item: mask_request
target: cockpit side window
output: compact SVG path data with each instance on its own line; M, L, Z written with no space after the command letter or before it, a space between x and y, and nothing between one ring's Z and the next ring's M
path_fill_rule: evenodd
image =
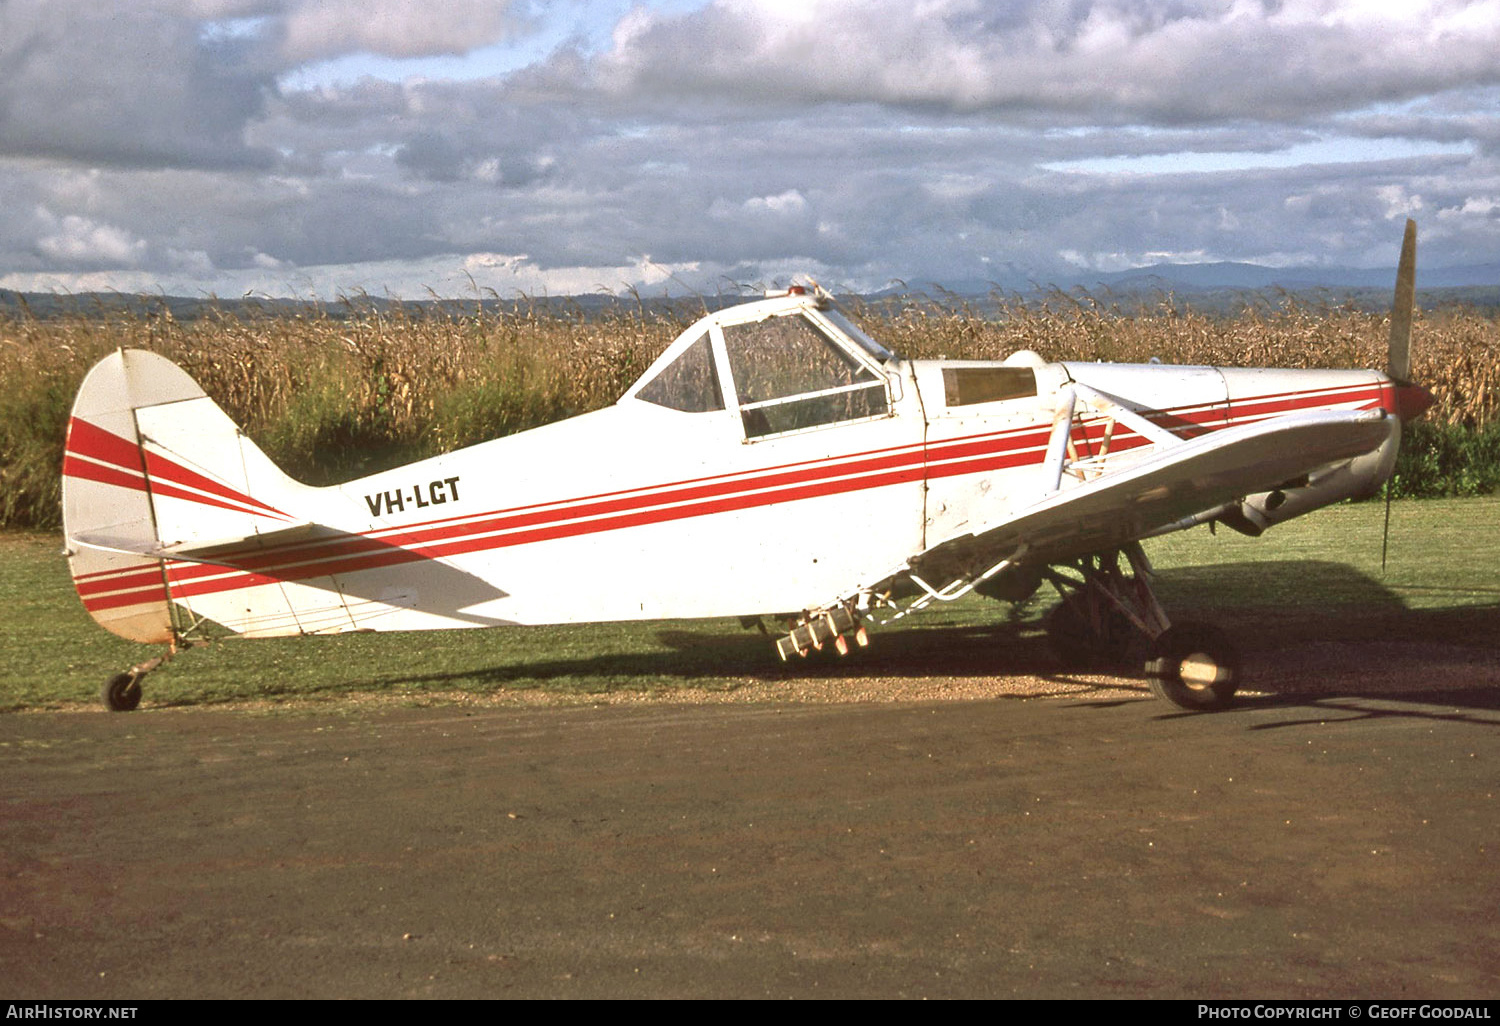
M724 326L723 334L746 433L750 438L887 414L889 403L884 379L828 338L803 316L795 315L769 318L759 322Z
M724 409L722 393L708 334L704 333L675 360L637 391L636 397L647 402L685 412L710 412Z
M943 368L943 375L946 406L952 407L1001 401L1038 395L1035 373L1032 367L1014 366L995 366L991 367Z

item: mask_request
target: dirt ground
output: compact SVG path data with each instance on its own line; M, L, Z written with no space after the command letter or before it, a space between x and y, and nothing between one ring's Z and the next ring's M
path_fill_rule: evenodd
M1249 664L1258 688L1230 712L1194 716L1148 698L1140 681L1039 672L989 677L873 661L862 674L750 682L731 692L540 701L535 695L390 695L295 707L28 714L1 716L0 993L12 998L317 997L1493 997L1500 992L1500 639L1471 636L1496 620L1493 611L1453 629L1330 644L1288 633Z

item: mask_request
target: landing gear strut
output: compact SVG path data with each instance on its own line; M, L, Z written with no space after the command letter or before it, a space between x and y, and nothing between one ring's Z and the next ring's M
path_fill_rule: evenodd
M1114 552L1087 557L1065 567L1078 577L1050 567L1046 575L1064 600L1048 618L1047 629L1053 649L1066 664L1080 668L1111 668L1125 663L1138 638L1144 637L1151 646L1145 663L1146 678L1153 694L1185 709L1199 711L1225 708L1231 703L1240 679L1240 659L1232 644L1218 628L1199 623L1172 624L1149 584L1154 572L1138 542ZM1130 575L1120 566L1122 554L1130 565Z

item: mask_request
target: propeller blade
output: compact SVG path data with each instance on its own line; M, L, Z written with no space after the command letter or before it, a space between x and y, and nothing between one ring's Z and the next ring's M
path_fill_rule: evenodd
M1425 410L1432 401L1432 396L1426 390L1411 384L1411 364L1410 351L1412 324L1415 302L1416 224L1413 219L1407 219L1399 262L1392 308L1388 358L1388 376L1398 384L1396 399L1397 413L1403 423ZM1382 537L1381 569L1382 577L1386 573L1393 484L1393 480L1385 481L1385 504Z
M1399 262L1392 309L1389 345L1388 375L1398 383L1409 383L1411 370L1410 349L1412 322L1415 298L1416 222L1409 218L1406 223L1404 238Z

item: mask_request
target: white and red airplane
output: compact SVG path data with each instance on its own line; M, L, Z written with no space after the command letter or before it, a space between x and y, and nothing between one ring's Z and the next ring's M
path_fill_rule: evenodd
M64 525L72 575L85 607L102 626L128 639L179 647L209 621L246 637L772 614L787 618L781 656L867 643L866 627L972 591L1017 599L1050 579L1065 598L1048 625L1063 655L1117 647L1139 635L1151 641L1148 677L1156 694L1190 709L1227 705L1239 681L1238 659L1221 633L1204 625L1172 624L1153 596L1141 539L1213 521L1250 533L1338 500L1372 493L1393 471L1402 422L1422 412L1431 396L1407 381L1416 227L1409 223L1398 278L1390 373L1050 362L1023 350L1000 362L901 359L864 333L820 289L799 287L705 317L680 335L614 406L339 485L312 488L285 476L184 372L157 354L119 350L90 370L73 407L63 470ZM155 659L110 678L103 692L110 709L132 709Z

